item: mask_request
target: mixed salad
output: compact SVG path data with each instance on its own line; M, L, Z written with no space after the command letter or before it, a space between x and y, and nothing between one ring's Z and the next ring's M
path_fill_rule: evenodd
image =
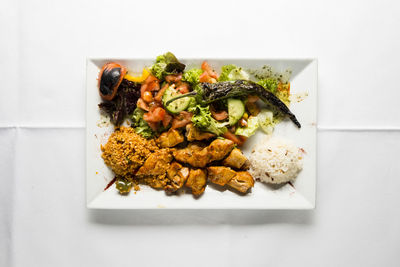
M273 71L271 67L264 66L256 70L243 68L232 64L223 66L218 73L206 60L197 68L188 69L170 51L157 57L153 65L146 67L139 76L132 75L125 67L115 63L108 63L103 66L99 78L99 89L103 102L99 104L100 109L109 114L113 124L119 127L127 118L136 133L148 139L156 137L169 129L176 129L183 128L190 123L200 135L228 138L238 145L242 144L259 129L268 134L272 133L275 125L287 117L300 129L300 124L288 107L290 103L290 71L280 73Z

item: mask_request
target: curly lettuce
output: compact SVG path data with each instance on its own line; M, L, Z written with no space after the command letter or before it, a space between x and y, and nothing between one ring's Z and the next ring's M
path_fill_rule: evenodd
M185 65L179 62L178 60L173 53L169 52L166 53L158 56L157 55L156 62L151 66L150 70L154 76L161 80L167 75L181 73L185 69Z
M190 113L191 112L194 110L195 110L195 109L198 104L195 97L189 97L190 101L188 106L187 109Z
M208 106L204 107L199 106L201 105L196 105L195 107L190 110L190 111L194 113L194 116L192 117L192 121L196 127L200 128L201 129L205 129L210 126L212 117Z
M138 108L136 108L131 116L131 122L132 120L131 126L134 128L135 132L143 137L148 139L153 137L155 133L153 131L147 123L143 118L144 111L142 109Z
M182 77L182 81L184 81L190 83L191 85L195 85L199 83L200 81L200 76L203 72L203 70L195 68L184 72Z
M278 84L278 80L274 78L265 78L267 79L262 79L257 82L258 84L262 86L266 89L270 91L271 93L276 94L277 92Z
M154 76L161 80L163 78L165 70L166 65L168 65L164 62L158 62L154 64L153 64L150 70Z
M229 123L221 123L212 118L211 113L209 109L209 106L202 107L198 104L197 106L191 109L191 110L194 114L192 118L192 123L193 121L194 126L204 131L210 132L216 134L217 136L222 135L227 131L226 125Z
M258 84L262 86L267 90L269 91L275 95L283 102L287 105L291 104L290 103L290 98L289 100L290 94L290 83L280 83L278 79L271 77L270 78L262 79L257 82Z

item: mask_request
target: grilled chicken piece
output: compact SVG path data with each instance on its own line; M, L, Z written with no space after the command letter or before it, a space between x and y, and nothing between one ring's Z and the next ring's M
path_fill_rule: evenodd
M250 188L254 186L254 181L253 177L249 173L245 171L240 171L242 172L237 172L237 175L230 180L227 184L229 186L237 190L242 193L247 193L247 192Z
M188 167L184 167L180 169L177 175L178 177L179 175L179 180L178 182L176 175L174 179L175 184L179 185L178 186L177 190L178 189L182 188L185 184L189 176L190 170Z
M167 171L173 158L171 153L169 149L161 149L153 153L147 158L142 167L140 167L136 174L137 177L152 176L156 176L165 174Z
M167 177L171 179L172 178L177 175L180 169L182 169L183 166L177 162L175 161L173 161L170 165L169 169L167 171Z
M208 179L213 183L223 186L229 182L232 178L236 176L236 172L232 170L228 167L218 166L207 167L208 173Z
M174 156L178 161L189 164L194 167L205 167L209 163L216 160L220 160L224 158L227 154L231 152L235 145L231 140L225 139L216 139L207 147L202 148L199 144L191 144L186 148L178 150L174 152Z
M194 143L190 143L186 148L174 151L173 155L174 155L175 159L181 162L189 164L194 167L205 167L209 160L209 155L207 149L199 144Z
M167 148L176 146L178 144L183 142L184 140L184 138L182 134L178 131L174 129L170 129L170 130L161 134L156 141L159 146L163 148Z
M207 175L206 170L202 169L191 169L186 184L187 187L191 188L192 192L193 195L197 196L201 195L204 191L206 186L207 180Z
M186 127L186 136L188 141L192 141L199 140L197 141L209 139L215 136L215 135L211 133L205 132L200 131L197 127L193 126L193 124L188 124Z
M232 141L227 139L215 139L207 148L208 152L210 155L210 160L209 162L218 160L222 160L225 156L231 152L235 145L236 144Z
M141 176L138 180L140 183L148 185L155 189L164 189L168 182L168 180L165 173L162 174L157 176Z
M233 149L227 158L223 160L223 165L238 169L245 168L249 167L248 166L247 162L248 162L247 158L246 158L240 150L241 149L236 148L234 149Z
M148 185L156 189L163 189L167 184L168 180L166 176L167 171L173 158L170 149L161 149L153 153L147 158L142 167L140 167L135 176L140 182Z
M176 162L172 162L167 172L167 177L169 181L168 182L164 189L165 189L166 192L171 193L172 193L178 190L183 187L189 175L189 168L185 167L184 167L180 164Z

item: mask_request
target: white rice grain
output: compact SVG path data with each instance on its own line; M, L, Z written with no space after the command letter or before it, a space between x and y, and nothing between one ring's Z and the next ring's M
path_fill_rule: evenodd
M280 184L294 180L302 169L303 163L303 150L297 147L287 140L272 137L265 142L258 144L253 150L249 158L251 166L249 171L254 178L258 178L263 182L275 184Z

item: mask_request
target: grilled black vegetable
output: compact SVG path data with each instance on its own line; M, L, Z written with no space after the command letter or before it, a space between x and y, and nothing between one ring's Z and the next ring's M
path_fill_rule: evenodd
M264 102L271 105L284 115L288 116L297 127L301 129L301 125L298 121L296 117L289 109L280 99L260 85L250 81L244 80L237 80L233 82L227 81L228 82L208 83L201 83L196 90L181 96L179 96L170 100L166 103L167 105L173 101L183 97L192 96L197 96L197 100L200 104L205 105L209 104L213 102L223 100L229 98L234 98L243 97L249 95L257 95Z

